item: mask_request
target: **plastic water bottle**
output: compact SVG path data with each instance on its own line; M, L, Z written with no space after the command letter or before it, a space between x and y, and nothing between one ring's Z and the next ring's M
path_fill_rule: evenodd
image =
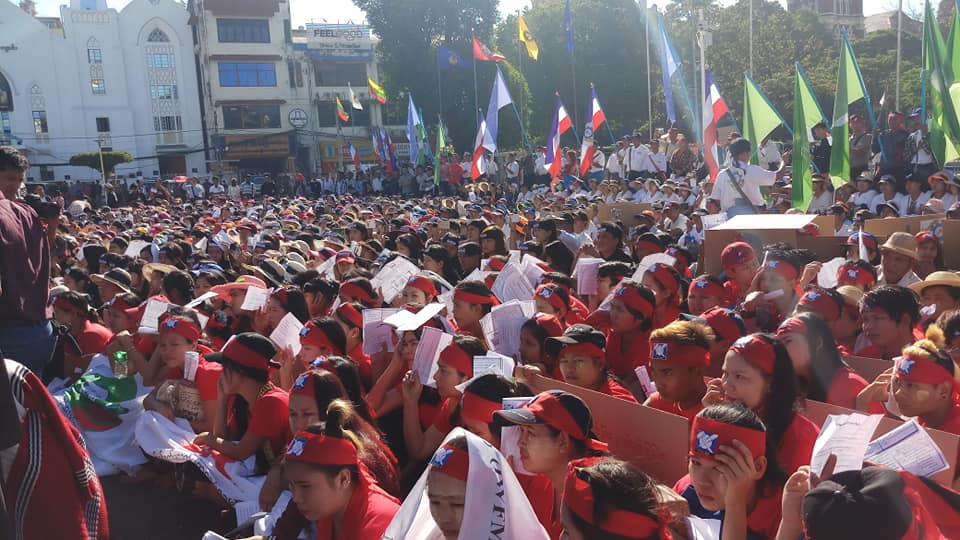
M114 365L113 370L116 378L124 378L128 376L128 353L125 351L118 351L114 353Z

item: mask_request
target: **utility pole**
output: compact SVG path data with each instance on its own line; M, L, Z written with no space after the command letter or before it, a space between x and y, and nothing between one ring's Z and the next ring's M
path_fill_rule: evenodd
M903 4L903 0L899 0L898 4L897 23L897 44L896 67L896 75L894 111L900 111L900 94L901 60L901 49Z
M706 100L705 75L706 66L705 55L706 49L712 45L712 32L708 31L704 18L702 8L699 12L699 20L697 34L697 39L700 50L700 80L699 97L701 107L705 106ZM701 133L705 126L703 126L703 114L700 115L701 125Z
M749 0L749 69L752 77L754 73L754 69L753 60L754 56L753 49L754 37L754 33L753 0Z
M106 193L107 179L103 157L103 147L106 141L104 135L100 135L96 140L98 147L99 160L100 164L102 181L101 191L101 195L103 203L106 204L107 195Z
M652 103L650 65L650 41L649 36L650 28L649 19L650 9L647 5L646 0L643 0L643 12L645 28L646 64L646 68L648 107L648 126L650 139L653 138Z

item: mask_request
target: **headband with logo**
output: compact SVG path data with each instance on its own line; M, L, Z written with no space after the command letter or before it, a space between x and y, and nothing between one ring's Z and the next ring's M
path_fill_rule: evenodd
M686 345L664 342L651 342L650 347L650 361L661 361L673 365L691 367L706 366L710 364L710 355L709 350L695 345Z
M758 335L749 335L740 338L731 346L730 350L738 354L757 367L767 375L773 375L774 367L776 360L776 353L773 345Z
M766 451L766 432L697 416L693 420L690 439L690 456L704 459L715 460L721 446L733 447L733 440L739 441L747 447L754 458L764 456Z
M649 538L660 531L660 538L671 538L662 534L666 529L658 520L650 516L608 505L603 520L598 520L594 514L595 498L591 484L582 475L582 469L595 460L588 458L583 460L577 460L571 463L565 478L563 494L563 502L571 512L589 524L605 532L630 538Z
M469 454L463 450L449 445L442 445L434 454L430 461L431 470L436 471L451 477L457 479L467 482L469 470Z
M321 465L343 466L358 465L358 452L353 443L346 439L301 431L295 435L288 447L285 456L285 460Z
M643 297L635 286L626 284L621 284L615 289L614 296L614 300L620 300L630 311L641 314L647 320L652 317L654 308L653 304Z

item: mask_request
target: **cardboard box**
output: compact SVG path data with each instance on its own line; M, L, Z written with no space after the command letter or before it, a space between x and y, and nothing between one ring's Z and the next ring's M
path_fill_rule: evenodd
M652 205L648 203L621 202L601 205L598 209L597 215L599 223L614 221L613 215L615 210L619 211L621 220L627 227L633 227L639 224L639 220L634 217L646 210L652 209Z
M591 412L595 433L599 439L608 444L611 452L615 457L632 463L664 484L671 486L687 472L687 457L689 449L689 422L685 417L658 410L538 375L532 382L538 391L557 389L574 394L584 400Z
M810 238L810 235L802 231L803 227L814 221L817 216L806 214L754 214L736 216L712 229L705 231L702 268L699 273L719 274L723 269L720 263L720 255L724 247L742 235L751 235L759 238L764 245L783 242L795 247L801 247L801 237Z
M922 231L922 224L944 218L945 214L932 214L930 215L902 217L898 218L872 219L866 220L863 227L865 231L875 235L888 237L894 232L907 232L911 234L915 234Z
M851 368L869 383L875 380L877 376L894 365L892 361L888 360L878 359L856 356L846 356L842 358Z
M949 469L935 475L931 478L946 487L950 488L957 469L958 448L960 448L960 436L933 429L925 428L933 440L940 448L950 465ZM843 407L806 399L805 408L801 413L818 426L822 426L827 416L833 414L849 414L857 412ZM884 416L874 433L874 439L900 426L902 421Z
M950 219L944 219L939 227L943 246L944 264L949 269L960 270L960 238L960 220ZM933 233L937 233L936 227Z

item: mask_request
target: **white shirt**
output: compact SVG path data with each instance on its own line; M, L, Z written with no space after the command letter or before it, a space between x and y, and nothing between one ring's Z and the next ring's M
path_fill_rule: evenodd
M620 174L622 170L622 167L620 159L620 151L618 150L617 152L613 152L606 161L606 169L609 173L614 174Z
M912 216L921 214L921 206L929 200L931 196L931 191L921 193L919 197L914 201L909 194L902 194L902 198L900 208L900 216L903 217ZM911 212L911 200L913 207Z
M901 278L896 284L901 287L908 287L911 285L922 281L919 277L914 271L910 271ZM878 277L878 284L880 285L887 284L883 276L883 272L881 268Z
M779 163L782 158L779 149L779 147L776 142L772 140L768 140L766 144L761 147L758 152L758 161L769 168L769 166Z
M871 212L875 214L877 213L877 206L883 203L888 202L892 202L897 205L898 209L904 209L904 199L905 195L900 193L896 193L891 199L886 199L883 193L878 193L876 197L874 198L872 203Z
M603 151L598 148L594 150L593 160L591 164L590 172L596 172L604 170L606 159Z
M649 151L645 146L641 145L636 147L631 146L627 152L627 157L628 171L643 172L647 170L648 164L647 156L649 155Z
M756 206L764 205L764 200L760 190L760 186L772 186L778 174L774 171L769 171L755 165L739 163L739 168L725 168L719 172L710 198L718 200L723 211L727 211L735 205L735 201L742 198L738 191L731 183L735 179L741 183L740 187L746 196L750 199L750 203Z
M681 213L674 222L668 218L664 220L664 230L671 231L677 229L683 232L686 232L687 225L689 221L688 217Z
M952 205L958 201L958 197L950 193L945 193L941 198L945 209L949 209Z
M548 173L548 168L546 167L545 156L542 152L538 152L536 156L535 165L535 171L537 175L544 175Z
M848 201L852 209L861 205L865 205L872 210L876 206L871 206L878 193L872 189L865 192L854 192Z
M225 187L221 184L214 184L212 185L211 185L208 191L210 195L219 194L221 194L225 192Z
M911 161L912 164L919 165L931 164L933 161L933 157L926 145L920 147L923 135L919 130L918 130L910 134L910 136L915 142L918 149L916 154Z
M651 173L657 174L658 173L666 173L667 163L665 155L659 152L655 153L649 151L647 154L647 165L646 170Z
M822 194L813 198L810 203L807 209L807 214L814 214L819 213L828 209L833 205L833 193L827 188Z
M517 161L515 160L508 163L505 167L506 177L509 179L514 180L518 178L520 167Z

